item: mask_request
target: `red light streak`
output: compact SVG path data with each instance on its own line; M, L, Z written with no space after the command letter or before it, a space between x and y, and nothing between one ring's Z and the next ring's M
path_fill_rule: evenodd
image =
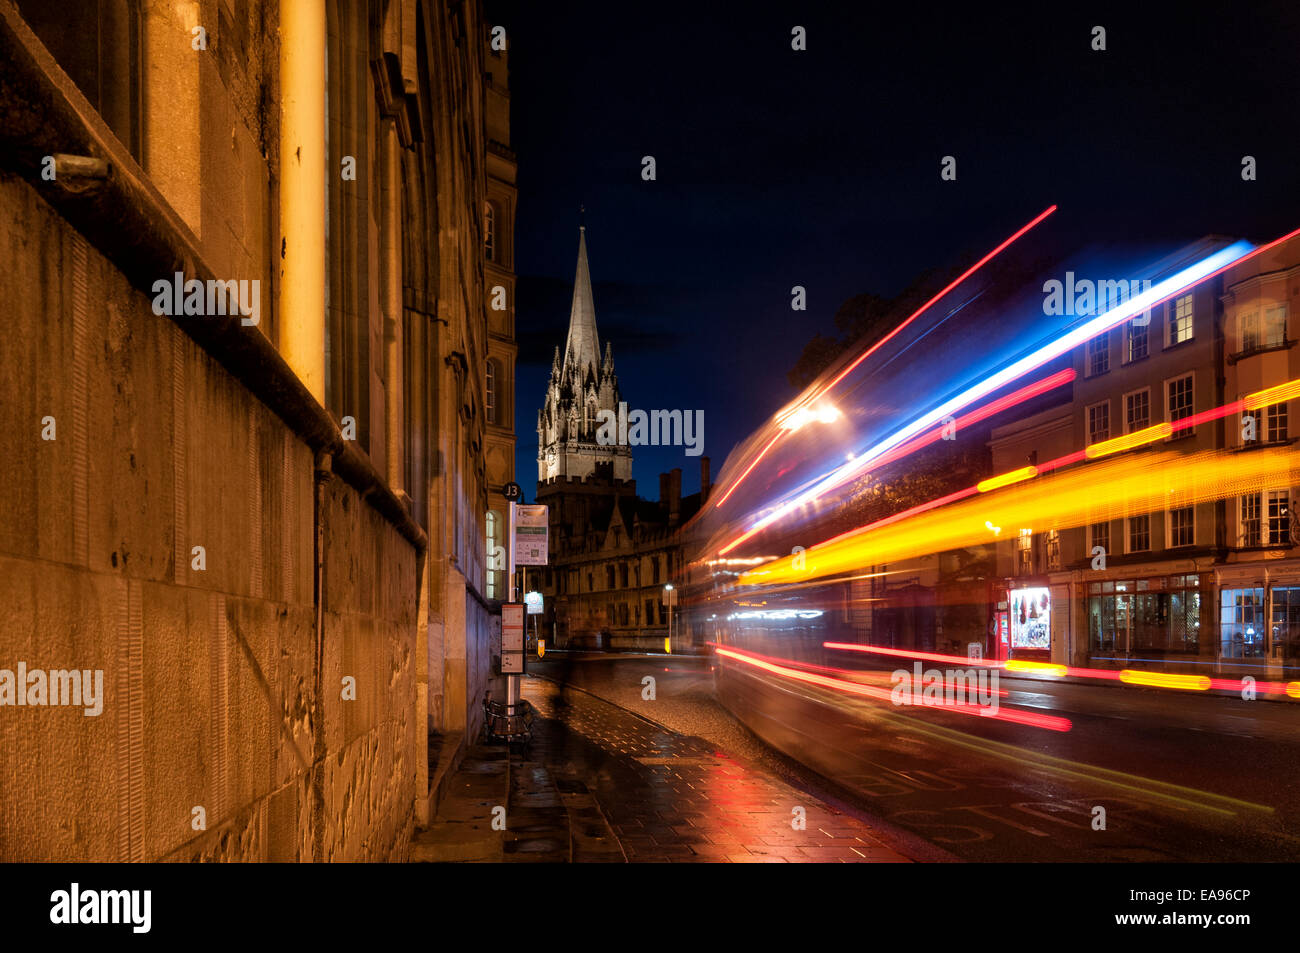
M982 258L919 308L887 335L864 352L833 379L813 395L801 400L791 409L790 413L810 404L828 392L872 354L920 316L934 304L1030 230L1056 211L1058 206L1052 205L1014 233ZM784 432L779 430L755 460L736 480L715 506L721 506L732 494Z
M784 677L846 693L880 700L893 701L892 691L842 679L833 678L795 669L770 661L765 657L722 647L715 644L714 649L717 654ZM934 704L899 706L910 708L936 708L979 717L1005 721L1062 732L1071 730L1072 724L1068 719L1000 707L996 710L962 703L951 703L944 699L934 699Z

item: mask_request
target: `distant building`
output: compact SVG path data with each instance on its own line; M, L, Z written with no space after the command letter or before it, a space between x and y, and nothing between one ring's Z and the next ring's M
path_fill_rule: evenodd
M1178 674L1250 673L1263 678L1293 678L1300 655L1300 538L1292 508L1297 489L1283 476L1276 488L1204 502L1171 499L1161 511L1133 511L1075 528L1006 527L999 545L991 651L1003 656L1106 668L1141 661ZM1248 452L1294 442L1287 399L1178 427L1180 422L1300 377L1300 361L1290 329L1300 292L1300 241L1292 240L1245 264L1239 265L1076 349L1074 357L1075 380L1057 406L995 428L991 442L994 473L1004 473L1166 423L1172 432L1124 453L1138 459L1163 453Z
M659 501L638 499L632 473L632 457L629 445L602 445L597 439L601 410L617 413L620 397L610 344L600 353L585 236L580 228L578 258L569 329L563 354L557 346L550 379L538 420L539 440L537 502L549 506L550 565L529 571L528 588L540 587L545 605L540 634L561 646L579 644L619 647L659 642L668 634L668 612L664 605L664 586L681 581L682 559L680 527L698 511L710 490L709 457L701 457L701 492L682 498L680 468L661 476Z

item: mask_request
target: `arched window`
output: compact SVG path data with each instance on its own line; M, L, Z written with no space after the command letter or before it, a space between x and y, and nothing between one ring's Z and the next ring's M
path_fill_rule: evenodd
M485 205L484 228L484 239L485 257L488 262L496 262L496 250L495 207L489 202Z
M504 579L506 556L503 544L503 522L500 512L490 509L486 516L486 535L487 551L486 594L489 599L503 597Z
M487 423L492 424L497 424L496 378L496 362L490 359L486 363L486 395L485 404Z

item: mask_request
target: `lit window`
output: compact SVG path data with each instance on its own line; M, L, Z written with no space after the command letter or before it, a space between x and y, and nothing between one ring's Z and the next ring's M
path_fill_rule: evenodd
M1029 574L1033 572L1032 553L1032 529L1022 528L1017 542L1018 546L1018 570L1020 574Z
M491 262L496 262L496 244L495 211L494 207L490 202L485 204L484 233L484 246L486 261Z
M1175 300L1170 307L1168 330L1168 345L1170 346L1193 339L1193 294L1187 294Z
M1047 568L1050 570L1058 570L1061 568L1060 547L1060 538L1059 531L1054 529L1048 531L1046 535L1046 542L1045 546L1046 552Z

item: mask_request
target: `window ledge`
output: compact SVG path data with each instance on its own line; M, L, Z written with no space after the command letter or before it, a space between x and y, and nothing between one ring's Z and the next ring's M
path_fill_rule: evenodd
M1258 355L1291 349L1297 343L1293 339L1284 339L1280 344L1262 345L1230 354L1225 358L1227 365L1233 365L1242 360Z

